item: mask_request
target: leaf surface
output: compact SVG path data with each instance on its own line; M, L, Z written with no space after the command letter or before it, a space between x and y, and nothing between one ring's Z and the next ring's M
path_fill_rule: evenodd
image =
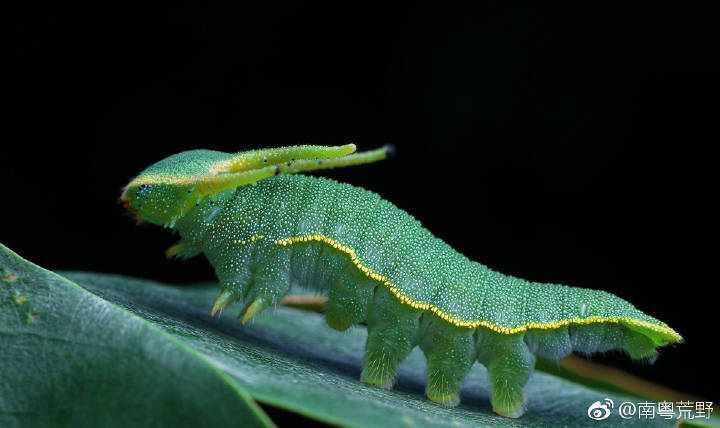
M234 378L219 369L193 348L151 320L128 311L80 287L73 282L24 260L0 244L0 426L146 426L150 425L239 426L272 426L271 421Z

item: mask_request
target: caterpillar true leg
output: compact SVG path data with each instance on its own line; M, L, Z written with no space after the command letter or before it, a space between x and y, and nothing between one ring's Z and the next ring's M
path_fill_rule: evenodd
M407 356L417 343L419 320L422 311L403 305L384 287L377 287L375 293L367 320L368 332L364 366L361 375L361 381L383 387L390 387L398 366Z
M523 339L524 334L520 333L512 335L503 335L485 330L482 335L482 340L479 345L478 360L487 367L491 386L492 395L491 399L493 411L503 416L515 418L519 417L524 413L523 400L523 389L533 371L535 363L535 357L530 351Z
M421 325L422 336L419 345L426 355L428 362L428 377L426 391L428 398L438 403L449 406L454 406L459 403L458 390L460 384L470 370L476 358L474 330L454 326L441 320L435 314L425 313Z
M211 311L211 316L215 316L219 312L230 304L240 299L231 288L223 288L221 293L216 300Z

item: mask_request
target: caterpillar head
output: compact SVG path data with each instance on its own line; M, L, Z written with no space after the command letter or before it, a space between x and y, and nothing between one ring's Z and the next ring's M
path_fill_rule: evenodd
M194 150L173 155L158 162L143 171L126 186L121 196L122 204L141 221L147 221L153 223L171 226L194 206L196 202L206 195L207 186L202 184L215 174L212 165L216 165L228 155L221 152L205 150Z
M225 190L232 189L283 173L292 173L360 164L384 159L393 151L390 145L371 151L353 154L355 147L354 143L341 146L295 146L251 151L232 154L208 150L195 150L178 153L162 160L144 170L126 186L121 196L122 204L134 214L139 222L146 221L171 227L205 198L219 193Z

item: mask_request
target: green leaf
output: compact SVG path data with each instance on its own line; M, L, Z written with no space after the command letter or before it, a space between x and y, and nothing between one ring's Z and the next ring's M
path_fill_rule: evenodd
M424 397L425 358L417 348L401 366L394 390L383 390L359 382L366 332L360 325L341 333L329 328L321 315L283 307L263 313L243 327L233 314L241 308L230 308L216 318L209 317L210 309L220 290L216 283L190 287L177 287L119 276L87 273L64 273L63 275L93 293L109 306L116 305L151 323L196 352L204 359L225 372L256 400L296 412L323 422L348 426L589 426L593 425L650 426L677 426L677 420L653 419L621 419L615 409L609 418L601 422L591 421L587 415L588 406L609 397L617 405L627 400L638 405L642 400L629 394L581 385L546 373L535 373L526 387L528 412L518 420L499 417L491 412L486 371L477 363L462 388L462 404L456 408L446 408L429 401ZM91 328L122 332L123 325L105 327L95 324ZM209 405L204 398L199 397L202 407L214 412L219 403ZM31 382L20 385L16 382L18 388L32 390L36 388ZM75 318L76 309L70 308L68 319ZM197 377L188 370L182 377ZM8 403L0 403L4 412ZM717 424L716 419L702 421ZM188 385L186 389L191 390L198 387ZM5 370L4 363L0 363L0 370ZM92 375L80 372L79 377Z
M237 381L222 371L194 349L153 322L123 309L61 277L22 259L0 244L0 426L145 426L149 425L238 426L272 426L272 423Z

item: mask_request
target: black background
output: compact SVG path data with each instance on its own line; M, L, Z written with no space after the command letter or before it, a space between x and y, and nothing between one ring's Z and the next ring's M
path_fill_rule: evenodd
M717 337L717 278L702 271L718 264L709 222L716 197L715 161L706 148L716 144L717 99L720 94L716 14L693 3L612 5L562 4L522 5L484 1L471 8L407 3L388 6L313 4L193 7L125 4L70 8L45 7L11 14L2 101L5 106L0 171L3 184L0 241L31 261L47 268L112 272L178 283L215 278L203 257L185 262L164 260L163 250L176 240L158 227L136 227L117 202L121 188L139 171L163 157L187 149L203 148L233 151L276 145L356 143L363 150L394 142L398 154L391 161L324 174L375 191L416 216L438 236L464 254L502 272L535 280L601 289L615 293L677 329L687 343L664 350L654 366L633 365L622 354L595 358L674 388L718 400L716 353L711 349Z

